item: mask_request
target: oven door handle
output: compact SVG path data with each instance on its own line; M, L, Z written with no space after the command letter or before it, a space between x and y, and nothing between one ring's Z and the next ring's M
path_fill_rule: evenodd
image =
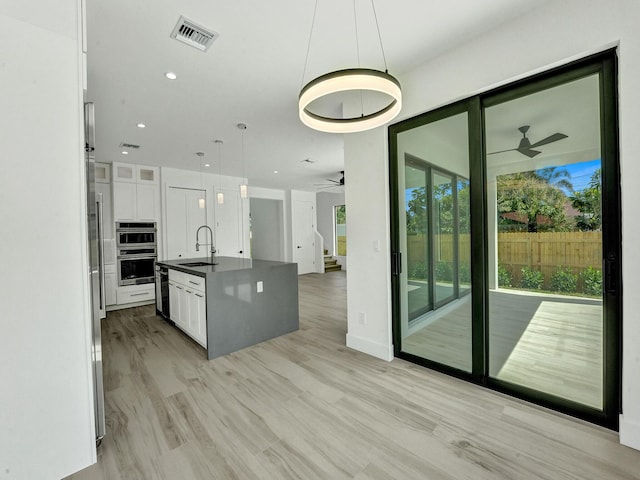
M117 259L120 260L130 259L134 260L145 259L151 259L155 260L157 259L157 255L140 254L132 254L130 255L121 255L117 256Z

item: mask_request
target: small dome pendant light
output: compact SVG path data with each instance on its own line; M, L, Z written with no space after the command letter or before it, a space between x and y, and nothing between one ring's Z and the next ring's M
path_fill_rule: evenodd
M247 199L249 195L248 194L248 186L245 179L245 164L244 133L247 128L246 124L242 123L238 123L237 126L241 133L241 138L242 152L241 150L242 158L242 183L239 187L241 199Z
M355 0L353 0L354 21L355 27L358 68L345 69L332 72L322 75L312 80L302 87L299 96L299 117L304 124L316 130L332 133L351 133L363 131L378 127L390 121L397 116L401 109L402 101L401 86L397 79L388 73L386 58L383 47L374 2L370 0L376 24L377 32L385 68L384 72L372 69L360 68L360 58ZM360 92L361 115L344 118L324 116L311 111L309 107L314 101L339 92ZM379 92L389 97L390 101L386 106L371 113L365 114L362 91ZM318 3L316 0L309 39L303 74L303 81L306 70Z
M221 175L221 148L223 144L223 140L215 140L215 142L218 146L218 164L219 186L219 190L216 196L217 203L220 205L224 204L224 194L221 187L222 182Z

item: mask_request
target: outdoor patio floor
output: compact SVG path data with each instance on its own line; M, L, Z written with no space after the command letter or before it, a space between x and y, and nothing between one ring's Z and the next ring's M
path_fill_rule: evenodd
M602 405L602 301L593 299L501 289L490 291L489 300L490 315L489 320L489 373L491 377L527 387L600 409ZM469 295L441 309L431 312L425 326L404 339L402 347L403 351L467 371L471 370L471 300Z

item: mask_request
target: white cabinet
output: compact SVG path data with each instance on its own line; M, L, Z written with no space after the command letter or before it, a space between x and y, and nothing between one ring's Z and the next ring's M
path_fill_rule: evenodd
M153 167L113 162L113 198L114 220L119 221L158 221L160 214L159 168Z
M202 246L199 252L195 250L196 238L196 232L199 226L206 224L206 208L199 208L199 199L205 195L205 191L173 187L168 187L166 201L166 224L167 258L172 259L207 256L211 246ZM200 240L202 244L211 242L208 232L202 230Z
M223 188L220 190L224 195L224 204L215 203L215 216L216 226L215 230L217 254L220 256L241 257L249 258L248 249L249 245L248 238L248 205L246 205L247 200L241 199L238 189Z
M105 283L105 305L108 306L115 305L117 301L117 287L116 268L115 264L105 264L105 273L104 277Z
M117 287L116 292L116 303L120 305L132 303L139 303L144 302L146 304L155 302L155 287L154 283L147 283L149 284L136 285L132 285Z
M206 302L205 290L206 292L206 283L204 278L171 269L169 271L170 318L183 331L206 349L207 345Z

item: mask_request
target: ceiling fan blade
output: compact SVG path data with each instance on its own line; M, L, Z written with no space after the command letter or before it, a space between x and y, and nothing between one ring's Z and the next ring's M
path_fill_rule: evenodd
M542 152L530 149L518 149L518 152L529 157L530 158L532 158L541 153Z
M539 141L535 143L530 145L529 148L534 148L558 141L568 137L567 135L560 133L556 133Z
M491 155L496 154L503 153L511 151L515 151L519 149L516 148L512 148L514 149L510 149L499 151L487 153L487 155Z

